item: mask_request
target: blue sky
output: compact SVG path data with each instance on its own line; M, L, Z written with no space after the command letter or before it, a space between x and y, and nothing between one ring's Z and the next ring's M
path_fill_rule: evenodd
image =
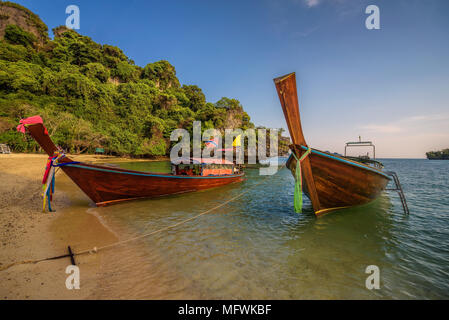
M286 127L272 79L280 75L296 71L300 93L300 108L305 135L309 145L320 149L342 152L346 141L355 140L359 136L376 144L378 157L424 157L426 151L449 147L449 18L449 1L445 0L369 0L329 0L181 1L149 1L139 0L117 1L72 1L24 0L18 2L38 14L50 29L65 23L67 5L74 4L79 6L81 13L81 34L90 36L94 41L118 46L140 66L162 59L167 60L176 67L178 77L183 84L195 84L202 88L208 101L214 102L225 96L239 99L255 124L270 127ZM365 25L365 7L375 3L380 9L380 30L366 30Z

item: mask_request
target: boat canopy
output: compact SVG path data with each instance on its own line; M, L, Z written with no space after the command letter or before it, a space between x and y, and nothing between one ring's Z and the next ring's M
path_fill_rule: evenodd
M225 159L209 158L189 158L183 157L185 158L179 158L174 161L172 161L172 164L176 165L181 164L199 164L203 165L203 164L207 165L212 164L233 165L233 162L229 161Z

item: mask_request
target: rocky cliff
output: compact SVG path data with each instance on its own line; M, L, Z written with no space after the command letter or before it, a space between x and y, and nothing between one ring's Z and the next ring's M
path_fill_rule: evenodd
M4 38L6 27L9 25L16 25L35 36L37 40L39 45L43 45L44 43L48 41L48 29L47 27L38 16L26 8L18 4L10 2L0 2L0 39Z

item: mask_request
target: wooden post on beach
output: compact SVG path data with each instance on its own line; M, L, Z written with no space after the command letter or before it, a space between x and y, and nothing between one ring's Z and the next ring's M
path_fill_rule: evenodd
M68 246L68 250L72 265L76 265L73 252L72 251L70 246Z

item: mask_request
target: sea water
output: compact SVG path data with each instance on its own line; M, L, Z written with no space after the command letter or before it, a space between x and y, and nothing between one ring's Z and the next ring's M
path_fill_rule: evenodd
M121 246L118 250L104 251L104 278L97 294L103 297L177 299L368 299L449 298L449 161L438 161L407 159L383 159L385 169L397 172L404 191L411 215L404 214L398 195L393 191L385 192L373 203L361 207L343 210L317 218L313 214L308 198L304 197L303 213L295 213L293 206L294 178L285 167L269 178L259 175L259 169L247 169L245 182L195 193L124 203L108 207L85 209L92 211L119 233L122 240L147 234L175 224L215 207L235 196L248 191L236 200L194 220ZM122 167L135 170L169 172L169 162L130 162L118 164ZM366 268L373 265L379 268L380 289L366 288Z

